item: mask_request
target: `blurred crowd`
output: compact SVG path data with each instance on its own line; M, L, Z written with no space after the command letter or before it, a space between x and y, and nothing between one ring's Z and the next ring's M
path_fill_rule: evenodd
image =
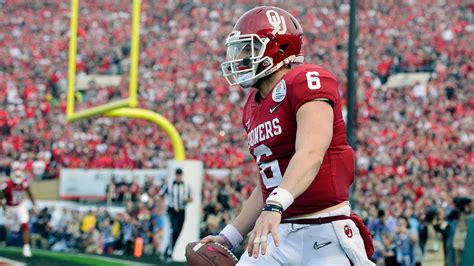
M408 145L411 138L415 150L425 140L431 142L430 136L442 134L446 148L461 150L473 138L467 134L472 128L472 123L465 123L471 111L472 85L467 82L472 75L472 53L469 49L469 37L473 30L471 12L473 7L460 1L408 1L363 1L359 7L359 48L358 52L359 124L360 155L382 161L391 146ZM172 145L165 133L148 122L111 118L88 119L69 124L65 122L69 20L69 2L55 1L16 1L1 2L0 21L2 28L0 35L0 126L1 144L0 171L7 169L12 162L19 160L38 178L57 177L59 167L132 168L163 167L166 159L172 157ZM240 125L240 110L246 93L237 87L228 87L221 75L219 65L224 59L224 41L236 18L257 3L253 1L201 1L143 1L141 19L139 82L140 106L156 111L174 122L184 141L189 159L202 159L209 168L247 166L252 164ZM131 3L127 1L87 1L80 4L77 62L77 77L92 74L124 74L119 88L97 88L95 83L90 84L78 108L92 107L127 95L130 42ZM344 1L321 1L317 5L304 1L284 1L279 6L289 9L300 20L305 31L304 41L306 61L328 67L339 79L343 99L346 91L345 64L349 5ZM438 75L426 87L383 90L382 85L390 74L400 71L422 71L432 70ZM426 161L432 152L447 155L444 150L429 151L420 156L419 161ZM366 142L373 133L386 132L375 142ZM472 161L472 152L455 160ZM411 152L398 151L408 157L413 157ZM418 117L429 120L434 126L428 125ZM411 133L394 135L394 131Z
M373 204L364 214L366 223L374 239L376 252L373 258L379 265L461 265L464 251L466 251L468 217L474 210L474 199L466 197L458 197L453 200L453 205L433 205L424 208L420 211L416 210L411 206L406 208L401 214L395 214L388 210L381 209Z
M159 183L155 180L153 176L147 176L143 185L140 185L137 180L130 180L126 181L125 177L119 178L112 176L106 188L106 200L108 205L111 205L115 203L122 204L128 201L136 202L140 200L141 201L146 202L151 199L152 200L163 196L163 179L161 183Z
M354 205L370 220L380 216L393 218L396 225L375 239L381 243L389 237L394 241L400 220L415 219L421 226L432 209L436 209L436 218L448 214L455 208L454 199L472 195L474 164L474 84L472 39L474 29L473 4L466 1L426 0L381 1L370 0L358 2L358 111L356 152L358 171L353 196ZM245 99L245 92L237 87L228 87L220 72L220 65L225 56L224 40L239 15L258 4L275 4L290 11L299 19L304 30L305 61L326 67L338 77L342 99L346 94L346 66L349 11L349 1L255 1L182 1L142 1L140 41L139 88L140 106L158 112L173 122L183 138L188 158L203 160L207 168L231 168L240 170L226 179L206 178L203 193L206 216L202 231L215 232L237 212L255 184L254 162L248 153L242 128L240 110ZM111 118L88 119L69 124L65 122L69 20L69 1L15 1L0 2L0 144L0 172L8 172L13 164L22 164L37 179L57 178L60 167L125 168L165 168L165 160L172 157L172 144L166 134L148 122ZM91 74L109 74L124 75L119 88L98 88L92 82L78 104L78 108L90 107L127 96L131 23L131 1L82 1L80 5L78 37L77 70L78 77ZM384 85L390 75L400 72L420 72L432 72L429 82L389 89Z
M158 197L147 201L128 201L124 202L125 212L117 212L112 214L105 208L98 208L85 211L67 208L56 209L52 207L46 207L41 209L35 208L30 209L31 244L33 248L41 248L59 251L82 252L96 254L133 255L137 244L137 239L141 238L144 255L162 255L166 210L163 199ZM21 245L21 232L11 228L5 238L7 245ZM5 237L1 236L0 242Z

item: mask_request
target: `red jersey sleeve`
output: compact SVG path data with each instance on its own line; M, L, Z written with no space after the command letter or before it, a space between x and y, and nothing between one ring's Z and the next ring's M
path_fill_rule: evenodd
M317 99L325 99L329 100L331 105L334 107L337 101L339 101L338 82L336 78L330 73L322 68L314 68L305 69L295 75L291 85L291 92L289 92L290 108L296 114L299 108L305 103Z

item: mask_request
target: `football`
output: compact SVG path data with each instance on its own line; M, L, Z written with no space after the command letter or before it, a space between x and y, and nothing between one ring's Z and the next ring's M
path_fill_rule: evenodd
M225 266L236 265L238 260L236 256L228 249L224 246L219 243L215 242L211 242L204 244L200 242L190 242L186 247L185 254L188 266L204 266L208 265L217 266Z

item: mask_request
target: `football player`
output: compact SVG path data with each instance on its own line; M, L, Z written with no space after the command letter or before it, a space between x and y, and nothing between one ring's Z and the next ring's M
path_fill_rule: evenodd
M354 178L354 152L346 141L346 131L341 109L341 101L338 90L338 81L329 71L320 66L304 63L302 51L302 29L296 18L286 11L276 7L262 6L248 11L240 17L226 41L227 59L221 66L225 77L230 85L239 85L248 90L248 98L243 110L242 123L248 137L248 147L258 166L260 174L260 186L254 189L239 215L216 236L206 236L201 242L215 241L225 245L231 249L240 244L244 236L249 234L248 249L241 257L238 265L349 265L374 265L368 258L370 247L370 236L359 218L354 218L349 205L349 188Z
M35 205L35 201L30 189L29 182L24 171L20 170L15 170L10 174L10 178L0 185L0 204L4 207L8 224L13 225L20 224L22 232L23 244L23 257L31 257L32 255L30 244L29 217L28 211L23 201L25 192L27 194L34 207Z

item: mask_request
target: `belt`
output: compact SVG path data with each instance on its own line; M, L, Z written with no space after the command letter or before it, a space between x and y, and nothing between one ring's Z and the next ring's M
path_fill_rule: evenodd
M295 220L282 220L281 222L282 224L286 223L299 224L322 224L329 223L335 221L341 220L350 219L350 217L345 215L337 215L335 216L326 217L310 218L306 218Z

